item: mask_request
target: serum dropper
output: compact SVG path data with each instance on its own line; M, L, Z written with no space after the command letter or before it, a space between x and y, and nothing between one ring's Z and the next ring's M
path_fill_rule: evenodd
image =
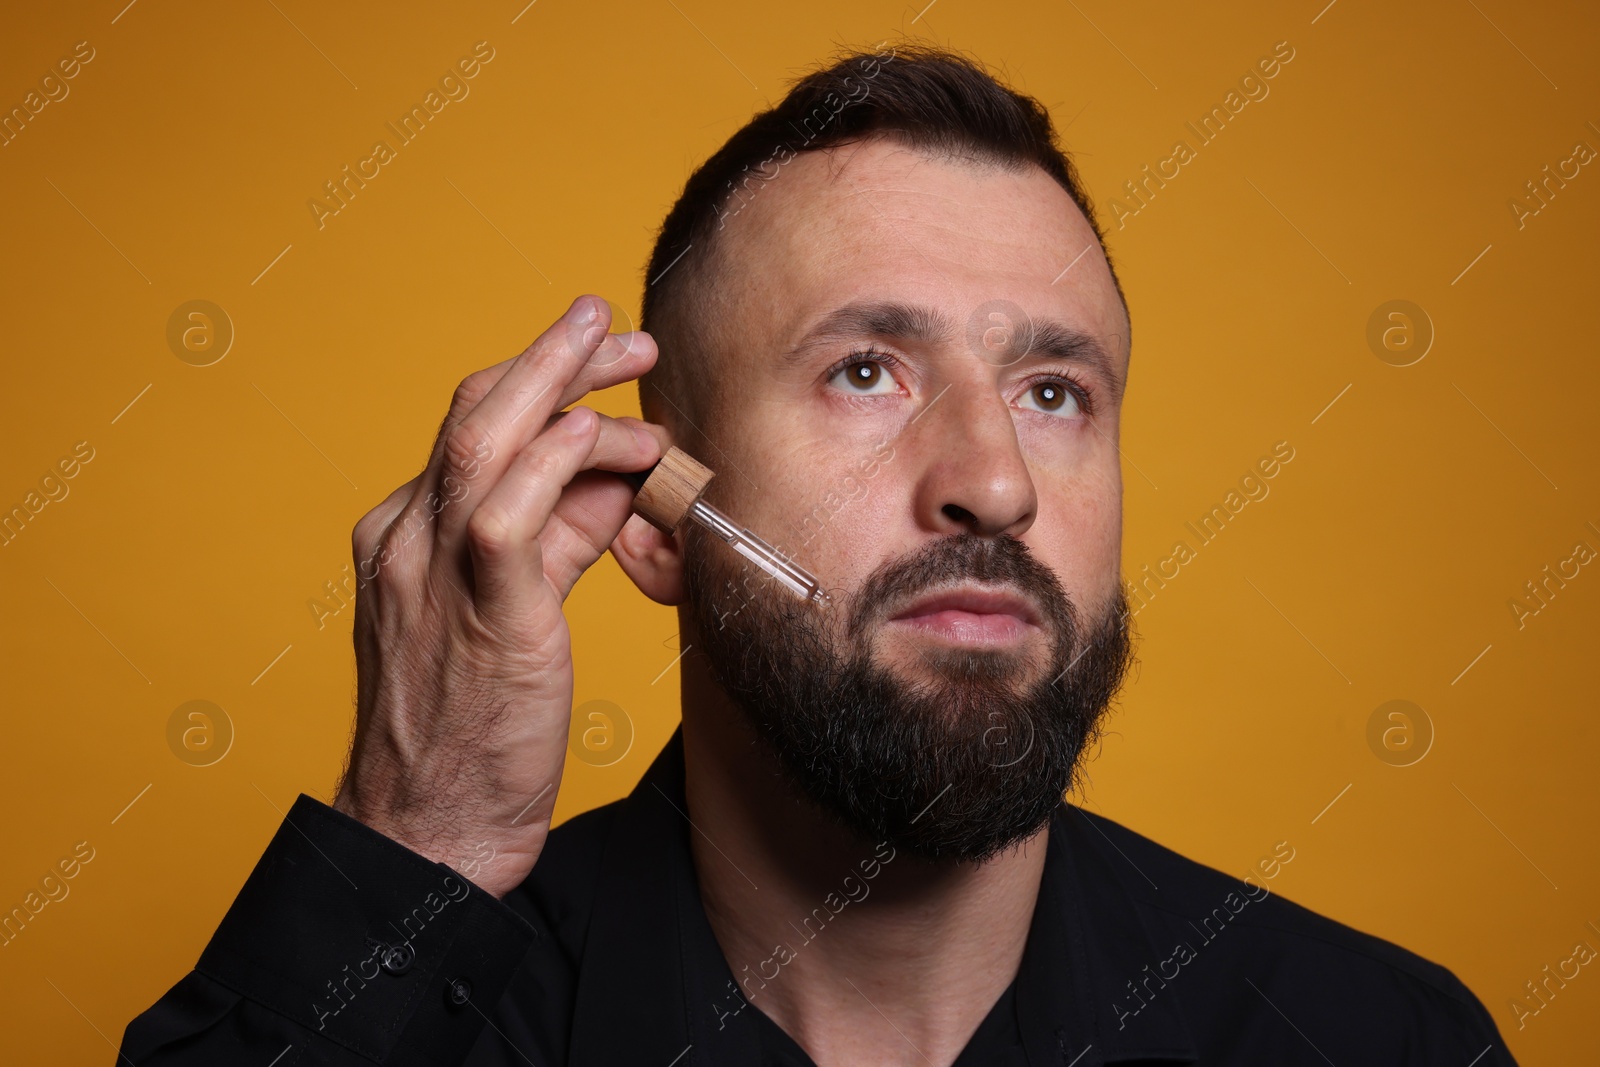
M637 490L632 510L663 531L671 535L684 521L692 519L724 541L737 552L803 600L820 604L827 603L830 598L814 577L761 538L700 498L715 475L713 471L676 446L671 446L653 467L643 471L622 474Z

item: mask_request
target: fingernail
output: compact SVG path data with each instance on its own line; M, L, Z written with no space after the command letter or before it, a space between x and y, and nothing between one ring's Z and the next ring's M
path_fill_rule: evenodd
M642 427L635 426L631 428L642 450L648 453L658 451L660 446L656 438Z
M571 408L562 419L561 424L567 431L575 436L581 436L592 430L597 418L593 410L582 406Z
M594 299L587 297L580 297L575 302L569 313L573 322L579 325L595 321L598 317L599 312L597 303Z

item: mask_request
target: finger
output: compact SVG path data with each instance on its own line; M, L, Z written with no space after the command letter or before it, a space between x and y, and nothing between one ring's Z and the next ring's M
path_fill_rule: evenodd
M493 442L475 443L464 461L468 470L456 472L452 485L443 484L449 462L444 452L451 435L466 417L476 410L514 368L556 343L563 334L570 345L581 347L586 340L593 349L575 376L560 390L553 409L566 408L589 392L636 378L652 366L658 353L652 337L640 331L610 336L602 324L609 321L609 305L595 296L580 297L539 339L517 356L471 374L459 384L432 447L424 472L411 499L411 510L430 502L451 501L459 494L460 475L471 472L493 449ZM593 321L582 321L597 304L598 309Z
M635 486L608 473L641 470L647 465L629 459L617 460L617 453L608 448L608 437L603 433L589 459L560 494L548 518L536 535L541 541L545 576L555 589L560 600L564 601L580 576L610 547L633 511L632 503L638 491ZM631 429L644 444L648 463L653 465L671 444L670 433L661 427L627 415L609 420ZM649 447L646 438L655 440L655 448ZM625 455L626 446L618 446Z
M611 472L632 472L641 470L659 460L669 445L667 441L669 434L665 429L631 416L609 416L595 412L600 421L600 432L595 451L585 469L592 467ZM547 419L541 433L558 423L569 412L558 412Z
M573 409L516 455L508 472L473 510L466 523L465 539L474 568L475 604L480 615L492 625L497 621L526 623L561 608L544 578L541 547L534 535L562 490L588 460L600 437L601 421L593 410L581 406Z
M461 537L464 543L471 540L471 525L478 510L489 509L482 522L493 528L512 527L508 536L526 540L536 536L571 478L579 470L594 468L619 472L643 471L659 460L663 451L659 440L637 419L614 419L581 407L552 418L544 431L518 453L493 485L484 485L472 500L458 499L447 506L468 512ZM596 426L590 450L577 467L569 467L551 453L549 435L558 434L575 412L584 413L566 429L594 422ZM453 573L471 554L471 549L436 548L433 554L434 565Z
M661 453L665 453L674 443L671 433L663 426L630 416L617 416L616 421L627 425L654 438Z
M584 572L595 564L617 538L633 513L632 504L635 492L627 483L598 471L585 471L578 474L563 493L539 535L545 576L559 600L564 601Z
M593 469L640 470L659 459L659 442L642 429L579 407L563 416L522 451L488 494L480 501L468 523L469 532L480 527L501 533L510 543L533 543L540 535L558 504L568 496L569 485L580 472ZM574 464L569 462L564 437L592 421L597 423L589 452ZM613 499L612 510L624 512L616 522L625 521L632 488L620 479L606 478L622 495ZM576 564L579 570L596 560L611 539L606 537L592 553L579 546L574 558L587 561ZM542 558L545 571L568 575L575 564L569 559ZM605 526L606 519L590 519L591 526ZM576 577L569 577L559 601ZM530 580L531 571L522 575L522 580Z
M460 560L461 530L473 504L491 488L493 473L485 474L485 468L500 465L494 461L504 447L513 451L530 441L537 431L532 425L511 432L509 446L482 438L469 447L459 447L453 461L445 452L457 425L480 403L486 390L516 362L515 358L470 376L457 390L451 411L465 414L447 416L434 445L429 464L418 482L406 513L434 517L449 508L453 513L447 530L442 531L443 555ZM654 364L657 349L647 333L609 335L596 351L597 359L612 347L621 355L608 356L604 368L588 363L564 389L557 401L563 407L580 400L589 390L606 388L638 376ZM437 530L420 547L430 557L442 541ZM650 430L658 440L665 440L665 430ZM559 412L546 418L545 428L559 416ZM647 426L639 420L629 420L637 425Z
M619 334L607 334L574 379L562 390L555 409L567 408L588 393L637 378L653 365L658 351L650 334L639 331ZM430 466L439 459L450 430L478 406L519 359L532 349L531 344L525 352L470 375L459 384L433 445L429 461Z
M605 382L617 374L637 373L642 364L617 361L591 375L588 382L579 381L585 358L595 354L608 341L602 325L593 326L580 340L574 340L571 316L548 332L515 362L474 408L445 433L440 454L422 488L434 479L436 489L456 504L442 512L436 530L434 550L450 556L458 555L467 520L477 499L487 493L523 445L534 438L563 399L581 397L585 384ZM637 357L646 367L654 355L654 343L639 343ZM592 323L602 323L604 317L591 307Z

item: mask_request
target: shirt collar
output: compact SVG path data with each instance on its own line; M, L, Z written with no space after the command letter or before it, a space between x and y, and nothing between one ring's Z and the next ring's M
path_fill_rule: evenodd
M580 1063L651 1062L679 1067L760 1062L759 1033L705 916L689 850L681 728L675 732L632 793L622 803L604 848L578 980L569 1060ZM1064 802L1052 820L1039 900L1024 952L1016 989L1019 1024L1031 1067L1078 1067L1130 1061L1187 1062L1199 1058L1175 997L1157 997L1123 1026L1113 1005L1126 984L1143 977L1143 968L1161 959L1123 881L1106 855L1106 841L1087 813Z

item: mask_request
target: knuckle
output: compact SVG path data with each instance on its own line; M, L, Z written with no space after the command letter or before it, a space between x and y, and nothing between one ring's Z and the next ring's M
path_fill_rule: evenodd
M444 441L444 456L453 469L464 471L475 470L485 457L492 454L493 446L488 434L471 420L465 420L450 430Z
M496 452L492 441L484 440L475 447L472 457L457 464L458 471L466 478L470 479L478 474L483 464L494 460Z
M467 534L476 551L486 557L496 557L503 554L509 547L511 536L508 524L498 512L486 507L479 507L467 520Z
M562 456L559 452L549 449L537 449L524 454L522 464L527 477L534 482L542 483L561 479L564 465Z
M463 413L470 410L478 404L488 392L492 382L486 371L480 370L469 375L460 382L454 392L451 404L451 413Z

